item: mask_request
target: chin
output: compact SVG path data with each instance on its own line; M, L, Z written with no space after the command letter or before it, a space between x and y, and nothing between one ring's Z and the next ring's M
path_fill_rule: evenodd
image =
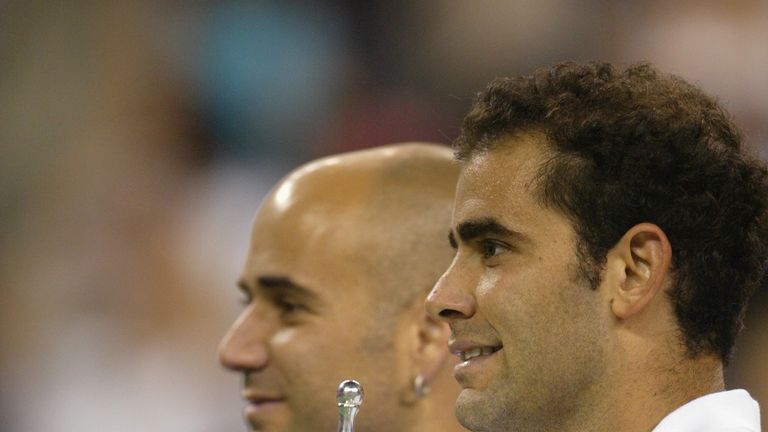
M455 407L455 415L459 422L465 427L472 430L480 430L481 428L477 426L478 417L483 417L483 410L488 407L483 402L478 392L473 389L463 389L458 396Z
M249 432L286 432L292 429L280 422L260 421L247 421L248 427Z
M463 389L457 399L455 411L456 417L461 425L470 430L477 431L484 431L503 430L495 426L504 423L503 417L507 414L503 408L499 405L501 401L497 398L490 398L474 389Z

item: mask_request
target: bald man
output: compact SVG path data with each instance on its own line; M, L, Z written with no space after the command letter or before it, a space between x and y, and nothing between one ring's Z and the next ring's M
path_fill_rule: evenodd
M449 149L427 144L406 144L383 147L321 159L295 170L277 185L258 210L253 227L250 252L239 284L248 305L220 344L221 364L244 375L245 418L253 431L333 431L337 428L336 388L343 379L357 379L365 389L365 400L355 423L357 431L462 431L451 412L460 388L450 376L454 364L447 350L448 328L425 315L423 300L453 256L445 242L458 170Z

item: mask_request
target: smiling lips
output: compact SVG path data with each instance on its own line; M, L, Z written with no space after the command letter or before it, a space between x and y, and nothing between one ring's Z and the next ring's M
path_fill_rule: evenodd
M449 345L451 353L459 357L461 362L455 365L453 374L460 385L464 388L473 388L481 385L482 381L477 381L478 377L482 375L489 370L493 371L494 365L498 367L498 362L499 356L495 354L500 351L504 346L500 344L486 343L464 340L462 341L452 341Z
M455 352L455 354L459 356L462 361L467 361L474 358L482 356L486 356L494 353L501 349L501 346L485 346L481 347L477 347L461 351Z
M500 350L503 346L500 344L496 345L489 343L485 343L467 340L454 340L449 342L449 348L451 353L459 357L463 363L475 358L489 356Z

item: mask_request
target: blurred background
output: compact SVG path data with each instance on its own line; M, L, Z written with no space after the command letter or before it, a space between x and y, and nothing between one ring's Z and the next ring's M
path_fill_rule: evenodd
M0 419L0 430L8 432L243 431L238 377L218 367L216 343L241 309L235 283L246 252L251 218L270 186L295 165L326 154L406 140L452 141L474 93L493 77L520 74L562 60L607 60L625 64L647 59L700 85L723 101L745 132L754 151L768 158L768 2L761 0L707 1L503 0L344 1L132 1L0 0ZM762 291L753 305L728 378L730 387L745 387L768 408L768 300Z

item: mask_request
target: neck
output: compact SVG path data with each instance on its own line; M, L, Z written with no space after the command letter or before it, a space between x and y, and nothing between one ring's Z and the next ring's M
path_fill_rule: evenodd
M689 401L708 394L724 390L724 383L722 363L714 356L703 356L695 359L677 357L677 361L666 365L658 364L650 366L632 365L614 374L612 379L606 380L602 396L594 399L601 402L575 415L567 425L559 430L564 432L589 431L600 432L604 431L643 432L651 431L664 417Z

